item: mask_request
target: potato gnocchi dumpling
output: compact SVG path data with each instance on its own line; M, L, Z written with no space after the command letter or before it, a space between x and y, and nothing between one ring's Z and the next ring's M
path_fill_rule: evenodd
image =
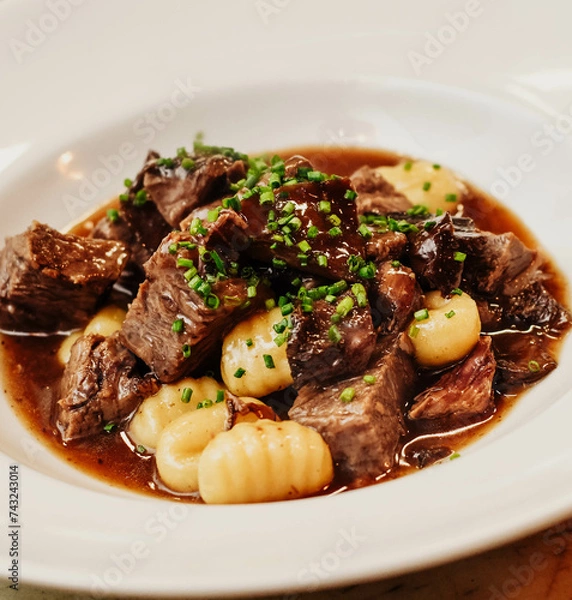
M275 308L269 311L260 312L240 323L224 338L221 362L221 372L222 378L228 389L237 396L261 397L276 391L284 389L293 383L292 375L286 353L287 341L278 346L275 339L278 335L273 326L282 322L283 318L280 308Z
M382 167L378 169L382 176L399 192L406 196L412 203L426 206L430 212L436 212L438 208L443 211L455 212L457 204L465 192L465 187L451 170L436 164L426 161L409 161L390 167Z
M266 415L273 415L273 411L258 399L243 397L234 402L243 409L231 415L227 402L219 400L199 408L195 406L168 424L159 435L155 457L158 473L163 482L174 491L185 493L198 491L198 462L202 452L211 439L227 429L240 423L253 423L259 420L261 411L256 411L257 407L263 408Z
M130 422L128 433L134 443L142 445L148 449L156 448L160 434L169 424L179 417L196 408L198 404L210 400L214 403L220 390L224 390L224 386L212 378L207 376L199 378L185 378L174 384L165 384L155 395L145 399Z
M419 364L426 367L435 367L444 366L461 359L470 352L477 342L480 334L481 323L477 306L475 302L467 293L453 294L449 297L444 297L439 291L433 291L425 295L425 308L415 313L416 317L409 329L409 335L414 346L416 359Z
M114 305L110 305L103 308L92 318L83 331L73 333L66 337L62 343L58 351L58 359L61 364L66 364L69 360L72 346L78 338L85 334L96 334L104 336L109 336L120 329L126 315L126 311Z
M269 420L261 420L254 423L240 423L229 431L219 434L204 449L199 462L198 480L201 497L206 503L217 504L246 503L284 500L303 497L318 492L331 482L333 475L333 463L329 448L321 436L314 430L291 421L277 423Z

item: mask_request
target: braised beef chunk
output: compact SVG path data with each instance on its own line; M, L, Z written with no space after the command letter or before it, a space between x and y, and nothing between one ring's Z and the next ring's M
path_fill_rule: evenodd
M512 232L504 233L499 235L478 230L463 229L457 225L455 229L455 237L462 252L466 254L464 275L467 285L477 293L493 295L498 294L510 295L518 293L530 285L541 274L539 270L540 262L536 251L528 249Z
M372 314L374 326L384 335L397 332L403 329L411 319L414 312L422 307L422 291L412 270L398 262L384 262L378 266L372 290Z
M201 155L183 158L165 159L158 158L145 165L142 181L142 186L165 220L171 227L178 227L181 221L195 208L222 197L229 189L230 184L235 183L244 178L246 174L246 166L243 161L219 154Z
M72 329L83 326L95 311L102 296L120 276L129 256L127 248L120 242L89 239L69 234L62 234L46 225L34 222L25 233L7 239L5 248L0 254L0 328L9 331L43 332L48 333Z
M501 392L513 393L541 379L557 367L557 362L550 352L546 349L543 343L543 335L538 331L530 333L509 333L495 335L493 341L497 363L496 386Z
M367 166L363 166L352 174L350 178L351 183L358 195L356 202L358 214L374 213L384 215L406 211L412 207L412 203L402 194L396 191L392 185L384 179L379 170Z
M531 325L550 328L555 331L560 331L569 328L572 321L569 311L558 302L540 281L536 281L516 295L506 297L503 307L503 314L505 322L516 326L520 329L524 329Z
M56 419L63 441L69 441L101 433L105 425L111 423L117 424L132 413L143 399L155 393L159 387L156 379L149 375L142 375L134 355L119 342L118 333L106 338L100 335L90 334L79 338L72 348L70 358L61 381L60 398L56 406L57 412Z
M262 198L258 193L242 199L242 213L248 224L248 234L252 240L247 252L250 257L278 268L287 266L331 279L346 279L354 281L358 278L360 269L365 265L365 240L358 232L359 226L353 193L346 178L340 178L321 181L308 181L279 187L272 192L264 192Z
M395 464L399 441L405 431L401 409L408 399L417 377L411 356L412 350L410 341L406 334L401 334L397 337L390 339L381 356L372 366L358 376L340 380L333 384L323 385L310 383L301 388L298 396L289 414L290 418L304 425L316 429L324 438L330 448L334 460L340 473L351 480L371 480L390 470ZM345 403L340 396L349 388L355 392L351 401ZM371 384L364 381L364 375L370 377Z
M457 288L460 284L463 271L463 258L458 252L458 243L455 238L453 223L449 212L439 217L435 217L418 224L418 231L408 234L410 245L408 255L410 265L424 290L439 290L444 294L449 294L452 289Z
M396 231L388 231L381 233L374 231L371 236L366 245L366 258L372 260L377 263L400 258L402 254L405 250L408 243L407 237L404 233Z
M493 394L493 381L495 373L496 364L491 345L491 336L482 336L474 348L462 362L441 376L435 384L416 396L408 413L408 417L413 420L441 420L447 423L448 427L466 424L477 417L486 415L494 405Z
M376 337L373 328L369 305L364 301L365 306L354 305L355 300L352 293L348 292L337 297L336 301L331 303L321 299L313 302L312 312L305 312L301 307L297 308L292 316L292 326L287 348L287 353L295 387L300 387L311 381L315 383L326 381L333 378L339 378L365 369L374 350ZM345 303L349 303L350 311L337 325L333 325L332 318L339 316Z
M171 382L206 365L210 361L214 360L226 332L264 302L265 290L262 282L257 286L257 296L251 299L248 293L249 281L232 274L226 257L212 251L207 251L199 239L186 232L172 232L163 242L152 258L145 266L147 276L129 310L121 331L122 342L151 368L162 382Z

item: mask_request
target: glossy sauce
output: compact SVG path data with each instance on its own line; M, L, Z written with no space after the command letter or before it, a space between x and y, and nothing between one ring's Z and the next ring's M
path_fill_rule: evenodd
M1 336L3 375L3 389L11 405L41 442L48 446L63 459L78 468L113 485L141 492L182 500L198 501L195 495L183 497L169 492L158 482L153 457L149 454L137 453L125 434L119 431L108 433L64 445L53 423L52 408L58 397L59 382L64 370L55 357L63 337ZM449 455L482 436L503 417L518 395L517 393L503 394L496 392L496 409L484 421L444 435L411 424L399 457L399 466L379 479L385 479L397 477ZM303 154L321 172L349 175L362 165L376 166L393 165L404 158L390 152L341 148L293 148L279 153L286 158L294 154ZM487 195L469 185L469 195L463 203L463 214L473 219L479 228L497 233L512 231L529 247L538 246L529 230L509 211ZM546 271L551 277L546 286L560 303L567 304L567 289L563 278L549 262ZM114 202L98 210L86 220L72 229L75 234L86 235ZM560 341L539 332L540 344L556 356ZM324 493L336 493L347 488L343 481L334 481ZM421 386L427 386L436 375L429 375L422 379ZM119 295L114 301L126 305L129 301L128 297Z

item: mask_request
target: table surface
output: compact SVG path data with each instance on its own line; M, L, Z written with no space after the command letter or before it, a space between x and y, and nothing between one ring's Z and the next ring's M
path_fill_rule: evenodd
M304 594L290 594L268 597L264 600L418 600L451 600L462 598L473 600L503 600L507 599L532 600L572 600L572 518L539 533L502 547L471 557L434 568L393 578L361 585ZM86 595L42 590L23 585L18 592L18 600L82 600ZM14 591L0 587L0 598L14 598Z

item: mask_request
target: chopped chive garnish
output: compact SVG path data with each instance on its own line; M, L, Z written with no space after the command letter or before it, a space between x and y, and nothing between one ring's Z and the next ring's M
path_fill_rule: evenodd
M288 325L288 320L285 318L279 322L274 324L273 326L273 330L277 333L279 334L284 332Z
M115 423L109 422L111 423L107 423L103 428L105 432L109 433L114 430L116 426Z
M409 336L412 338L418 337L417 336L420 330L418 326L412 325L409 330Z
M220 300L217 295L211 293L207 295L206 294L205 301L206 306L214 310L216 310L220 305Z
M537 372L540 370L540 366L538 362L535 360L530 360L528 363L528 367L531 372Z
M449 458L450 460L454 460L460 457L461 456L460 453L456 452L455 452L451 454Z
M213 401L209 399L205 399L207 400L203 401L203 406L204 408L208 408L212 406L213 405Z
M224 399L225 392L221 389L220 389L216 391L218 392L217 393L215 402L218 403L222 402Z
M269 311L273 309L276 305L276 303L274 299L270 298L265 301L265 307L267 311Z
M252 285L247 287L247 296L248 298L252 298L256 297L257 293L257 287L254 285Z
M352 402L355 396L355 389L352 387L348 387L343 390L340 395L340 400L345 403L349 403Z
M284 317L292 313L294 309L294 307L292 303L286 303L288 304L284 304L281 308L281 313Z
M446 194L445 197L445 201L448 202L456 202L457 200L457 194Z
M322 267L327 267L328 263L328 260L326 255L321 254L317 256L317 261L319 266Z
M451 292L452 295L456 295L461 296L463 293L461 289L459 288L454 288Z
M342 235L342 232L340 228L336 226L334 227L332 227L328 232L330 236L335 237Z
M366 239L370 239L373 235L371 231L365 223L362 223L358 229L358 233L364 238Z
M193 393L193 389L191 388L185 387L182 392L181 397L181 401L184 403L189 403L192 395Z
M438 170L441 169L441 165L439 164L433 164L433 168L434 170Z
M262 193L261 193L259 197L259 202L261 205L272 204L274 203L274 193L271 191L267 191Z
M268 354L264 354L263 356L264 364L265 362L265 367L269 369L273 369L275 368L275 364L272 356Z
M133 184L133 181L131 179L127 178L124 181L124 185L126 188L130 188Z
M287 335L285 334L278 334L274 339L275 344L279 347L283 345L287 340Z
M181 161L181 165L184 169L188 171L192 170L195 166L195 161L187 157Z
M210 223L214 223L218 218L220 211L220 207L218 208L212 209L208 211L207 216L207 221Z
M420 321L425 320L429 318L429 313L427 307L423 309L419 310L414 313L414 318L418 321Z
M409 162L409 161L404 164L404 170L407 171L411 170L412 166L412 162Z
M376 377L372 375L364 375L363 380L365 383L369 385L373 385L376 381Z
M344 297L339 303L336 308L336 314L340 315L342 318L348 315L351 310L353 309L354 305L354 299L349 296Z
M326 213L324 214L329 214L331 211L331 204L329 201L323 200L319 202L318 207L319 212Z
M274 267L279 268L285 268L286 266L286 262L283 260L275 257L272 259L272 263Z
M331 224L335 226L339 226L341 224L341 220L340 217L334 214L330 214L327 219Z
M357 193L353 190L349 189L345 191L344 198L350 200L355 200L356 196L357 198Z
M312 226L308 229L307 234L308 239L315 239L319 233L319 230L317 226Z
M129 198L129 195L126 193L124 193L119 195L119 200L122 202L127 202Z
M137 452L141 454L147 453L146 452L146 448L142 445L138 445L137 448Z
M308 252L311 250L311 246L310 245L306 240L304 240L300 242L299 241L298 246L302 252Z
M435 213L437 217L438 216L442 216L444 214L442 209L441 208L437 208Z
M184 327L184 323L183 319L177 319L173 322L172 327L172 331L176 333L179 333L183 331Z
M251 347L253 346L253 342L252 338L249 338L245 340L245 343L247 347Z
M448 311L450 312L445 313L445 317L448 319L452 318L455 314L456 314L454 310Z
M331 342L336 344L340 342L342 338L341 334L338 328L335 324L332 324L329 329L328 332L328 337Z
M425 191L429 191L431 187L431 182L426 181L426 182L423 183L422 189Z
M236 378L242 378L246 371L244 368L240 367L235 371L234 376Z
M139 207L143 206L147 201L147 193L143 188L136 193L135 198L133 202L133 205Z
M466 253L460 252L458 251L454 253L454 260L458 262L464 262L467 256Z
M376 269L374 264L372 263L368 263L368 264L360 268L358 272L359 276L365 279L372 279L375 277Z
M117 209L112 208L107 211L107 217L110 222L113 223L117 222L119 218L119 213Z
M195 267L193 260L184 258L178 258L177 261L177 267L191 268Z
M399 260L394 260L391 262L391 266L395 268L400 268L402 264Z
M191 355L191 346L188 344L184 344L182 348L182 353L184 358L189 358Z

